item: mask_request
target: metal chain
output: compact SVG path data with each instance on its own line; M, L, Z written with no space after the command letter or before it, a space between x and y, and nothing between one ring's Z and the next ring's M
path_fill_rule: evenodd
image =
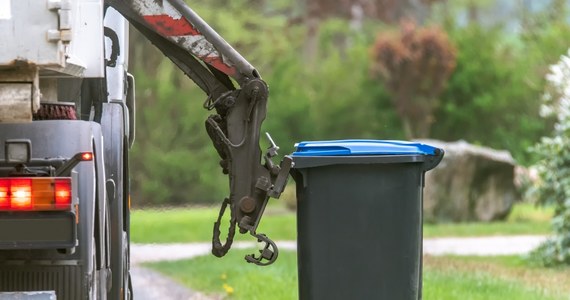
M227 206L231 204L229 198L225 198L221 207L217 220L214 224L213 230L212 245L212 254L218 257L223 257L229 250L232 244L235 235L236 221L235 215L233 210L230 206L230 226L228 230L228 233L225 244L222 245L220 238L220 230L221 220L225 212Z

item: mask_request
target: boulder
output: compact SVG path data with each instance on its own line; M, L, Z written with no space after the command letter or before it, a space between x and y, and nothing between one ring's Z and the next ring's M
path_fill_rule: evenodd
M420 142L445 149L445 155L438 167L426 173L424 195L424 220L437 222L446 221L460 222L465 221L491 221L504 219L509 213L514 203L520 198L514 183L515 169L516 163L508 151L500 151L484 147L472 145L464 141L452 142L444 142L432 140L424 140Z

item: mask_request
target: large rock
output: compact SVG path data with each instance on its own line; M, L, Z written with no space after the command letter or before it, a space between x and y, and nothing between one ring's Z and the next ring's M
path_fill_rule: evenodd
M514 184L515 162L508 151L499 151L469 144L463 141L448 143L432 140L425 140L424 143L445 149L445 155L438 167L426 173L426 180L424 194L424 217L426 221L490 221L504 219L509 213L514 203L520 197Z

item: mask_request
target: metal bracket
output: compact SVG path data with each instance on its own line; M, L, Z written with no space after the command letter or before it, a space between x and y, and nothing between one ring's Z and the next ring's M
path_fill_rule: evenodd
M281 162L279 168L279 172L274 181L272 188L268 192L269 196L278 199L283 192L287 184L289 178L289 174L291 169L294 165L294 163L291 156L285 156Z
M71 31L72 27L71 0L47 0L47 6L48 10L58 13L58 24L59 24L57 29L51 29L47 30L47 40L50 42L56 42L61 41L64 43L68 43L71 41L72 37Z

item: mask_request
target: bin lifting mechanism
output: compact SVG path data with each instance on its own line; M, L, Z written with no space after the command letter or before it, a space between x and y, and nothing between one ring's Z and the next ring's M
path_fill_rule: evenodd
M233 203L229 198L225 198L223 202L217 219L214 225L212 243L212 254L218 257L224 256L230 248L235 234L236 224L239 228L239 232L243 234L249 232L260 243L264 243L263 249L259 251L259 256L252 254L244 256L246 261L260 266L266 266L275 262L278 256L278 249L275 243L263 233L257 233L256 231L265 208L268 201L269 197L278 198L283 191L288 181L290 169L293 167L292 157L286 155L278 166L272 160L278 153L279 148L268 133L265 134L271 144L264 157L264 166L269 172L271 179L263 177L259 178L255 186L256 190L254 197L259 198L264 198L261 207L257 207L258 199L248 196L241 198L237 203ZM223 245L220 240L220 230L221 220L228 205L230 208L230 224L225 242ZM231 149L233 145L226 143L227 149Z

